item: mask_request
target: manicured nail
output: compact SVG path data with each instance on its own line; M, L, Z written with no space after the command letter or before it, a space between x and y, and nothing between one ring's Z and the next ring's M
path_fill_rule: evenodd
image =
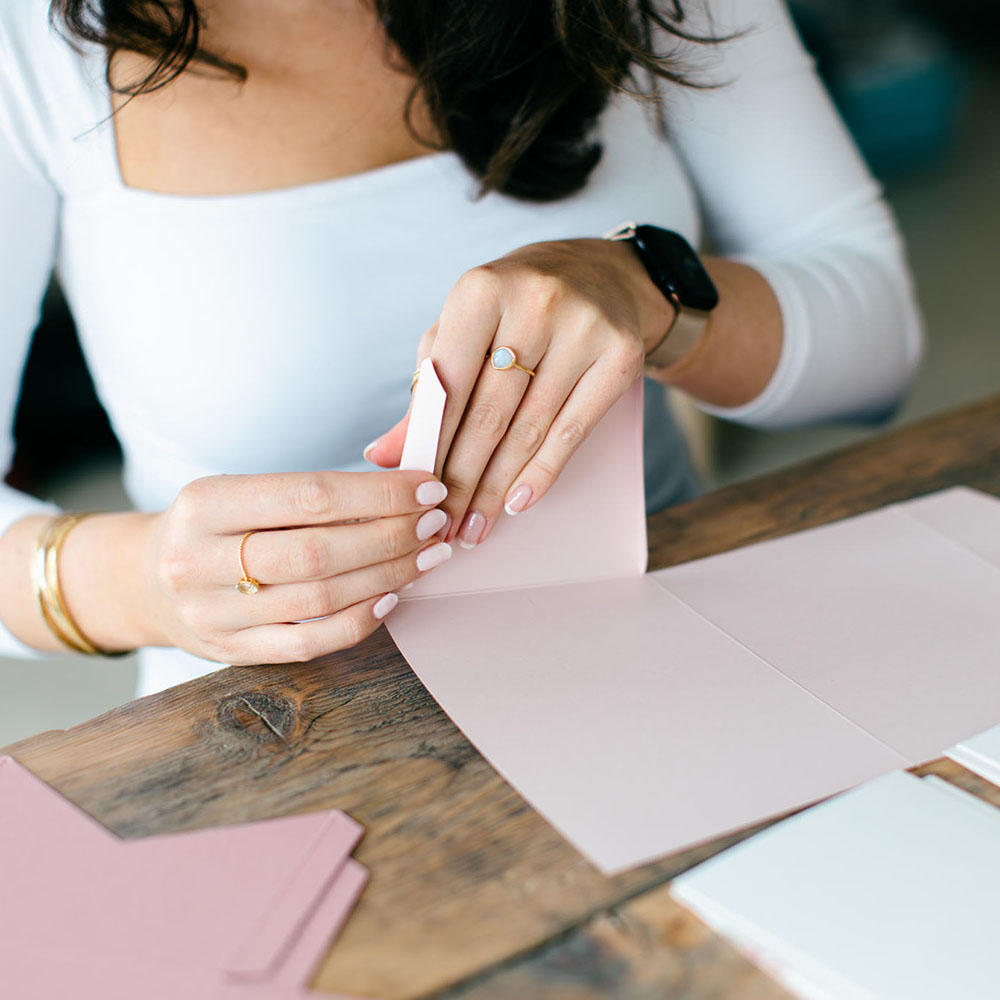
M446 513L446 520L440 531L440 536L442 540L447 540L448 534L453 523L453 519L451 515Z
M462 547L468 549L474 548L481 538L486 527L487 521L485 516L479 512L473 510L466 517L459 534L459 542Z
M417 522L416 531L418 540L424 541L440 531L449 518L448 514L439 508L435 508L424 513Z
M419 504L424 505L436 505L443 501L447 496L448 492L446 486L442 483L438 481L429 481L418 485L416 492L416 499Z
M414 586L414 582L411 581L400 588L401 591L406 591L410 589Z
M382 597L373 607L373 611L374 617L378 620L385 618L397 605L399 599L397 594L390 592Z
M380 439L376 439L370 443L364 448L363 453L363 459L370 461L369 455L374 449L378 444Z
M450 559L452 555L452 547L448 544L442 542L425 549L418 554L416 561L417 568L422 572L432 569Z
M509 497L504 506L504 508L507 514L513 516L523 511L530 502L532 495L531 487L523 484L517 487Z

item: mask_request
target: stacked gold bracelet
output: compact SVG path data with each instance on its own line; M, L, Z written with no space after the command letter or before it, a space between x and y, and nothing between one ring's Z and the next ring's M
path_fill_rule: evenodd
M35 590L44 620L55 637L67 647L77 652L94 656L124 656L128 651L112 652L101 649L88 638L79 627L68 610L60 588L58 562L61 548L69 532L81 521L96 512L56 515L45 526L39 536L33 562L32 575Z

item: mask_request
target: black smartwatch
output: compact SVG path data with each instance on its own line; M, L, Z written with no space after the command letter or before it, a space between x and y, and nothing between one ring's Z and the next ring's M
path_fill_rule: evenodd
M606 235L606 239L629 242L655 285L674 307L674 318L661 340L646 355L646 365L655 369L665 368L675 363L693 348L707 324L710 313L719 303L718 292L695 251L687 241L677 233L651 225L639 225L628 221Z

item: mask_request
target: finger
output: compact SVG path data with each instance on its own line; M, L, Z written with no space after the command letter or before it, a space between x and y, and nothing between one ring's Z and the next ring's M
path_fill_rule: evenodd
M306 662L326 654L356 645L376 630L399 599L391 593L374 596L323 619L292 624L267 624L243 630L231 643L235 654L227 661L239 665L277 664Z
M408 408L406 415L390 430L367 446L363 454L365 459L375 465L385 468L396 468L400 463L402 456L403 446L408 428L411 410Z
M590 363L583 357L584 369L580 370L582 353L575 344L563 342L561 346L555 343L546 354L537 375L531 382L506 431L479 480L458 524L457 539L466 548L485 539L496 520L501 514L516 477L540 448L564 404L589 369ZM526 498L523 489L517 498L517 506ZM450 490L449 501L455 501L455 490Z
M510 476L515 475L540 446L552 422L582 373L593 361L578 350L575 354L566 346L547 353L538 361L534 378L516 371L494 372L488 365L483 380L495 394L517 375L519 384L514 387L513 409L504 413L504 424L498 427L499 434L487 440L480 424L467 420L460 427L442 474L449 487L449 501L442 506L453 519L452 533L464 547L472 547L485 537L502 504L506 486L492 486L492 493L502 492L484 505L474 502L487 471L508 451L515 450L521 455L520 462L506 459ZM485 391L483 406L487 412L496 405L508 407L508 403L494 404ZM479 386L470 405L470 415L476 411ZM525 390L519 399L515 397L525 382Z
M475 386L483 370L485 357L493 342L502 319L500 277L489 267L478 267L464 274L450 293L441 314L430 354L447 395L439 442L438 454L442 458L447 455Z
M515 475L504 499L504 505L516 514L528 509L541 499L558 477L574 453L612 406L627 390L636 376L623 374L620 366L608 363L599 363L592 366L582 377L557 415L540 447L520 472Z
M546 374L533 376L516 368L497 370L484 357L477 380L458 428L447 451L442 477L449 490L449 500L441 507L452 517L455 533L462 526L471 500L482 475L508 428L526 393L541 379L543 388L535 391L543 393L546 385L553 385L570 376L565 372L550 372L544 356L550 339L548 330L540 325L538 317L521 310L510 310L504 317L494 339L497 344L512 345L519 364L533 371L546 370ZM474 518L470 530L475 531L479 521ZM570 371L577 370L575 361Z
M425 472L395 470L351 473L331 471L253 475L219 476L197 480L184 488L174 504L174 515L195 523L202 532L206 529L219 533L241 533L250 530L333 523L352 519L404 515L435 506L445 498L446 489Z
M437 507L423 513L376 519L349 525L324 526L255 532L244 542L243 561L248 574L264 585L273 585L320 580L368 566L391 561L415 551L445 526L448 516ZM211 565L203 566L201 573L227 587L239 570L238 541L234 536L223 536L213 540Z
M451 546L436 540L417 551L390 561L314 581L266 586L250 597L237 593L235 588L224 594L217 627L225 632L264 624L306 621L334 614L345 608L374 596L396 591L447 560L452 554Z

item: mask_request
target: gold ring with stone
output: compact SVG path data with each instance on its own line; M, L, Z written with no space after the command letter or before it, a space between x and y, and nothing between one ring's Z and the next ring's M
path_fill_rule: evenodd
M513 349L505 346L497 346L486 356L495 370L502 371L513 369L517 369L531 376L536 375L535 371L521 365L517 361L517 356Z
M255 594L260 590L261 582L249 575L246 569L244 559L244 548L247 540L256 531L250 531L242 536L239 548L239 559L242 577L235 586L239 593L249 595Z

